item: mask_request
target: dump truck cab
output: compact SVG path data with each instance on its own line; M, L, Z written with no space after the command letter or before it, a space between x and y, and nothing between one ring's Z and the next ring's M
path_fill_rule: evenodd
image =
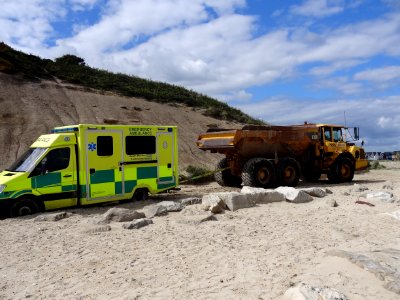
M338 125L333 125L321 124L318 125L321 138L320 152L321 158L321 169L326 170L330 169L339 156L351 160L354 165L354 170L362 170L368 167L368 163L365 157L365 153L363 148L355 145L355 141L359 140L359 127L345 127Z

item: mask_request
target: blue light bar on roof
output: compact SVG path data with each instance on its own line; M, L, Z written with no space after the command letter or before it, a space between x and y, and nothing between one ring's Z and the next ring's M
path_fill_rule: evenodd
M51 130L51 133L59 133L74 132L79 130L78 127L69 127L65 128L56 128Z

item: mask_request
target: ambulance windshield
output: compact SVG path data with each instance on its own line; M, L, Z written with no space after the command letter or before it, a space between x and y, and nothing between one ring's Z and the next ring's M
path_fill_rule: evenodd
M6 169L7 171L18 172L26 172L31 170L35 165L38 159L46 152L47 148L31 148L25 152L17 161L12 164L10 168Z

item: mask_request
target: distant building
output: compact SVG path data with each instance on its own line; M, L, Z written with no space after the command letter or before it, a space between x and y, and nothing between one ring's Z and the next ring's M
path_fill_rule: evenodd
M366 157L366 159L371 160L400 160L400 151L395 151L391 152L367 152L365 153Z

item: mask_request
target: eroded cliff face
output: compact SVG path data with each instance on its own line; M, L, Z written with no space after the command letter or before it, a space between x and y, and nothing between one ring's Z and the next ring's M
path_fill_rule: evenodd
M40 134L47 133L55 126L59 126L83 123L98 124L123 124L174 125L178 126L179 144L179 158L180 170L184 169L189 165L194 165L212 168L221 156L216 154L206 153L197 148L195 142L199 133L204 132L211 123L221 127L240 127L240 125L218 120L202 115L200 111L195 111L191 108L180 105L165 105L136 98L130 98L88 89L75 85L65 84L57 80L51 81L28 81L19 76L0 73L0 169L4 169L14 161L18 155L21 155Z

